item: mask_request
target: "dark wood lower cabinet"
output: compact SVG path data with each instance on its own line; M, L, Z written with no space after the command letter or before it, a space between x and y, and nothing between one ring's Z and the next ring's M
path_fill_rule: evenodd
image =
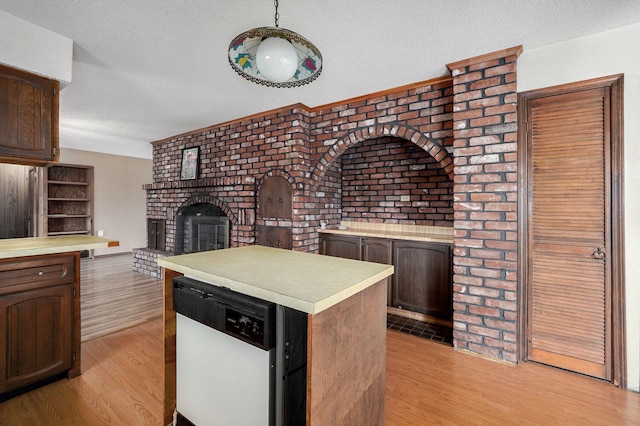
M394 241L393 254L395 270L393 280L393 294L390 305L395 307L421 313L438 318L448 320L452 319L452 283L451 250L448 244L427 243L410 241Z
M257 226L257 231L256 244L271 247L292 250L292 229L287 227L261 226Z
M386 264L392 264L392 242L391 240L376 238L362 238L362 260L372 262Z
M2 312L0 320L0 337L6 344L6 349L1 355L6 367L0 374L0 392L11 391L69 370L72 363L72 309L73 289L71 285L30 291L0 298L0 308Z
M447 321L452 319L452 255L451 244L390 239L320 233L320 254L394 265L394 275L388 288L388 305L402 309L423 314Z
M79 254L47 255L0 260L0 368L0 394L5 394L64 373L71 377L80 375L79 279Z
M387 264L393 264L392 249L392 240L376 238L362 238L362 260L372 262ZM390 305L393 295L393 280L392 278L388 280L387 293L387 305Z
M362 237L345 236L329 234L321 234L320 241L320 246L319 253L325 255L358 260L362 260Z

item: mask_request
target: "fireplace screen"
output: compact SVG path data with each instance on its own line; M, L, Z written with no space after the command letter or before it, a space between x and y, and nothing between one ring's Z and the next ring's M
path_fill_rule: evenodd
M229 220L219 207L206 203L200 203L181 208L176 215L176 254L180 254L222 249L229 247Z

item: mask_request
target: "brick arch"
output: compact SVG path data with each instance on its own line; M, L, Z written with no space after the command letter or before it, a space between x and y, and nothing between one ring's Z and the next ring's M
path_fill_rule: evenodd
M283 178L287 180L291 185L293 189L297 189L297 183L295 177L291 176L286 170L280 169L271 169L258 179L256 187L259 189L262 185L264 181L267 177L278 176Z
M177 213L181 208L190 206L196 204L202 203L206 203L214 205L220 208L224 214L228 217L230 222L234 225L237 224L237 216L229 208L226 204L216 197L211 196L207 195L196 195L191 197L181 204L176 209L173 213L174 220Z
M330 165L336 161L346 150L364 141L385 136L391 136L407 140L420 147L436 160L447 173L452 181L454 177L454 169L453 158L446 150L442 144L420 132L416 129L405 125L395 124L393 125L379 125L357 130L348 134L334 144L330 148L319 161L312 173L310 181L310 189L316 188L319 184L326 173Z

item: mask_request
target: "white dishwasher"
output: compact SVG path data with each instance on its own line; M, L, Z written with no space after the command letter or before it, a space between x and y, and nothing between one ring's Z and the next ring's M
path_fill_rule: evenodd
M224 288L185 277L178 277L173 280L174 308L176 312L176 407L178 415L178 425L217 426L272 426L305 424L306 414L306 314Z

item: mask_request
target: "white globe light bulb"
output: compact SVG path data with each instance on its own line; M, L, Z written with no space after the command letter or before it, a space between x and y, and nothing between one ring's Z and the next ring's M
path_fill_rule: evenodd
M258 47L256 54L256 61L259 72L269 81L277 83L281 83L287 81L295 74L298 63L298 59L296 50L292 44L287 40L279 37L269 37L262 41Z

